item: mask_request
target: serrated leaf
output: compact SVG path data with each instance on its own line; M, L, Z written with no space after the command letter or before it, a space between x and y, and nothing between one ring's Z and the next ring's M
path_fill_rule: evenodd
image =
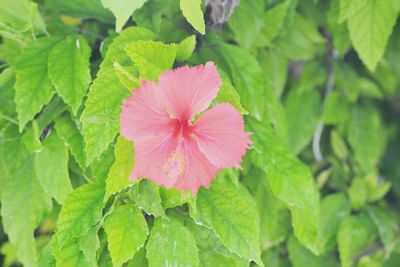
M267 121L262 123L251 120L249 124L251 129L255 134L251 137L258 152L253 154L253 161L255 165L266 172L265 180L275 197L286 203L291 209L293 226L296 236L304 245L315 253L317 253L317 230L319 214L319 193L316 184L308 167L298 160L294 155L289 152L287 147L281 145L274 135L271 127Z
M198 266L199 261L196 244L195 240L190 231L174 218L169 218L169 220L160 218L156 218L153 228L151 230L150 236L146 246L146 255L149 262L149 267L176 266Z
M90 164L104 152L112 141L113 141L119 130L119 119L122 103L125 98L129 96L129 92L120 82L113 68L111 68L96 78L91 86L85 106L85 108L81 116L82 130L86 145L86 165Z
M108 247L113 262L113 266L121 266L129 260L133 258L135 254L144 244L148 235L148 230L146 221L140 210L135 206L131 204L117 207L109 216L107 216L104 222L103 227L107 235Z
M369 218L364 214L359 214L357 215L353 215L345 218L341 223L337 237L338 247L339 252L340 256L341 265L344 267L349 267L353 266L354 257L364 249L371 245L375 237L376 233L375 227Z
M52 252L51 247L51 242L49 242L42 250L39 255L38 261L37 262L37 266L44 267L52 267L56 266L56 261L54 257L51 252Z
M241 47L225 44L221 44L218 50L222 55L228 64L234 85L239 94L245 109L258 119L260 119L263 113L265 104L264 103L264 93L265 81L263 77L262 70L253 56Z
M177 207L189 202L193 197L191 193L192 192L182 192L174 188L168 189L164 187L160 187L160 196L162 200L162 205L165 209Z
M0 111L4 114L8 116L12 116L15 114L16 110L16 105L14 101L15 95L14 85L15 83L15 71L11 68L7 68L0 73Z
M177 49L177 45L173 44L165 44L161 42L147 41L138 41L129 44L125 47L125 51L129 56L135 63L139 70L140 77L145 80L157 80L160 74L165 71L171 68L175 60Z
M343 193L337 193L326 196L321 202L321 210L319 223L318 236L318 244L321 254L327 252L335 247L336 241L336 234L339 227L340 223L343 219L349 215L351 210L349 201Z
M139 27L129 27L122 31L119 36L114 39L108 48L105 57L100 66L100 69L97 76L100 76L102 72L112 67L114 62L117 62L123 66L132 65L131 61L123 48L129 43L141 40L152 40L156 38L156 34L147 29Z
M349 1L349 10L357 10L356 12L352 12L348 17L348 26L352 43L360 58L370 71L374 71L379 61L382 57L389 37L396 22L400 7L399 1L395 0L379 1L381 0L356 0L352 1Z
M57 92L71 108L76 115L91 81L89 63L91 52L90 46L84 38L80 36L68 36L53 47L48 59L48 70L50 78Z
M264 24L263 13L264 15L264 6L265 4L263 0L242 0L234 11L232 15L229 19L228 25L235 34L235 38L242 47L248 50L255 44L259 43L258 37L265 34L259 34L261 29ZM278 21L274 21L275 25ZM229 12L227 11L221 11L224 12Z
M159 186L149 180L145 179L139 182L132 187L132 196L138 206L142 209L148 214L155 216L159 216L166 217L165 212L161 204L161 199L159 190Z
M178 44L176 55L176 59L179 61L183 61L187 60L191 57L196 45L196 37L195 35L191 35L183 40Z
M116 18L116 24L115 28L116 32L120 32L122 28L128 20L131 15L132 15L134 11L142 7L143 5L147 0L135 0L131 1L125 0L101 0L102 3L105 8L109 9L113 13Z
M127 140L123 136L118 136L114 151L115 155L115 161L111 167L107 177L106 186L105 201L113 194L123 189L130 184L128 179L133 169L134 165L134 148L133 143Z
M201 9L201 0L180 0L180 8L184 16L187 20L193 27L195 29L201 34L205 34L205 25L203 13Z
M209 190L201 188L197 194L196 207L196 211L190 210L191 217L199 224L201 224L213 230L222 242L229 250L242 257L250 261L253 260L258 264L262 266L260 255L260 246L258 238L259 234L259 223L255 209L247 201L241 194L231 183L223 182L218 179L213 181Z
M99 250L100 246L100 241L98 236L98 232L101 225L100 226L100 223L92 227L87 233L82 236L78 238L78 246L80 250L83 254L86 260L89 264L93 266L97 266L97 250Z
M54 93L54 88L48 74L48 58L52 48L53 48L60 39L56 37L44 37L46 38L41 38L27 46L19 57L15 65L16 71L16 76L15 91L16 89L15 99L18 116L19 126L20 132L24 128L25 124L33 118L37 112L39 112L43 105L47 104L50 100Z
M86 164L85 163L86 159L85 158L85 144L81 133L75 121L66 112L55 119L55 127L59 136L60 136L69 147L71 153L80 166L81 168L85 168Z
M36 261L36 247L34 237L34 231L46 214L50 212L52 205L51 199L44 192L37 179L34 166L33 155L25 149L18 138L6 142L2 142L0 149L0 157L4 162L4 166L1 167L4 180L2 180L4 189L1 196L1 214L4 230L16 252L19 261L26 266L34 266ZM14 136L18 133L14 130L13 134Z
M138 78L136 76L139 76L137 68L135 66L129 67L124 67L117 62L114 62L113 65L116 74L120 81L124 86L126 88L130 90L131 90L138 87L140 83ZM135 76L134 74L138 74Z
M57 134L55 131L43 141L43 149L36 153L35 158L35 166L36 174L41 185L44 190L48 195L56 200L59 204L63 204L66 197L72 190L72 186L70 180L68 170L68 150L63 141Z
M68 195L61 210L59 217L56 234L58 246L61 249L70 240L81 236L87 232L94 225L101 219L101 211L103 207L104 185L95 183L96 184L86 184L76 189Z
M83 252L79 249L78 242L78 238L72 238L65 243L61 246L55 241L53 241L52 248L52 253L56 260L56 267L91 267L91 265L85 258Z

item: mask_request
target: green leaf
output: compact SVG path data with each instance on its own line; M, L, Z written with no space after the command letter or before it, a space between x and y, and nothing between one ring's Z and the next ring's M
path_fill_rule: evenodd
M381 0L357 0L353 1L349 1L349 10L357 10L357 12L353 12L348 18L348 26L352 43L360 58L370 71L375 70L376 66L383 55L389 37L396 22L400 7L399 1L395 0L379 1Z
M55 126L57 133L64 141L68 146L71 153L80 166L81 168L85 168L86 164L85 163L86 159L84 150L85 146L82 134L75 121L71 117L68 113L64 113L55 119Z
M319 120L320 108L320 94L315 90L300 91L299 89L292 89L286 99L285 106L287 117L289 137L288 142L292 152L298 154L309 144L312 139Z
M69 240L79 237L86 233L94 225L100 220L103 206L104 189L104 185L95 183L97 184L86 184L71 192L67 197L61 210L59 217L56 234L58 246L61 250L66 245Z
M166 217L165 212L161 204L161 199L159 190L159 186L158 186L151 181L146 179L139 182L132 187L132 196L138 206L142 209L148 214L155 216L159 216Z
M130 259L134 257L135 253L144 245L148 235L148 230L146 221L140 210L135 206L131 204L117 207L110 215L106 217L103 227L107 235L108 247L112 258L113 266L121 266Z
M330 8L327 14L327 19L328 27L332 34L333 44L334 48L339 52L339 55L343 56L351 46L351 42L347 25L347 23L339 21L340 14L341 10L340 9L340 5L343 0L333 0Z
M322 254L329 251L335 247L336 243L336 235L340 225L341 221L350 214L350 204L346 196L342 193L337 193L326 196L321 202L321 210L319 223L318 236L318 243L319 249Z
M54 257L51 252L52 252L51 247L51 242L49 242L42 250L39 255L38 261L37 262L37 266L44 267L52 267L56 266L56 261Z
M88 43L83 37L77 36L68 36L53 47L48 59L48 70L50 78L54 85L57 92L71 108L76 115L79 107L81 106L82 100L85 95L91 81L89 63L89 59L91 54L91 50Z
M360 209L364 208L367 203L368 194L368 190L366 182L366 180L358 177L353 179L350 187L348 191L349 196L351 203L352 208L356 210L360 210Z
M263 16L264 12L264 0L242 0L237 7L232 15L229 20L229 26L235 34L235 38L242 47L248 50L255 44L259 42L258 37L263 34L259 34L261 28L264 24ZM278 23L275 20L274 23Z
M179 61L184 61L189 59L194 51L196 44L196 37L195 35L191 35L183 40L178 44L176 55L176 59Z
M59 204L63 204L66 197L72 190L72 186L69 178L68 167L68 149L65 145L62 139L58 136L56 132L54 132L43 141L43 149L36 154L35 159L35 164L36 174L40 183L44 190L48 195L56 200Z
M91 267L90 263L86 259L82 251L79 249L78 240L77 238L72 238L65 243L62 247L54 240L52 246L52 253L55 257L56 261L56 267Z
M100 66L100 69L97 76L100 76L102 72L112 67L114 62L117 62L123 66L132 65L131 61L123 48L128 44L140 40L152 40L156 38L156 35L151 31L147 29L139 27L129 27L122 31L119 36L114 39L108 48L105 57Z
M85 257L86 260L89 264L93 266L97 266L97 258L96 254L97 251L100 247L100 241L98 237L98 233L100 226L100 224L96 224L98 225L93 226L89 231L78 239L78 244L79 248L82 252Z
M375 227L368 217L364 214L357 215L353 215L345 218L341 223L337 237L339 251L341 264L344 267L349 267L353 266L354 257L358 255L364 249L368 248L372 243L376 235L376 231Z
M19 57L15 65L16 71L16 76L15 91L16 89L15 100L17 109L19 125L19 129L21 132L28 121L30 121L41 108L50 101L54 93L54 88L48 74L48 58L51 50L60 39L55 37L44 37L46 38L41 38L27 46Z
M161 42L147 41L139 41L128 44L125 48L125 50L129 56L135 63L138 68L140 73L140 77L145 80L157 80L160 74L165 71L171 68L174 62L177 50L177 46L174 44L165 44Z
M116 27L115 25L116 32L120 32L122 28L128 20L134 11L142 7L143 5L147 0L135 0L131 1L125 0L101 0L102 3L104 7L108 9L113 13L116 18Z
M114 62L113 65L116 74L120 81L123 86L129 90L139 87L139 83L140 85L139 79L135 76L139 76L137 68L135 66L129 67L125 67L121 66L118 62Z
M221 44L218 49L228 64L234 85L238 92L245 109L258 119L260 119L264 109L265 103L264 105L265 96L264 98L265 82L263 75L262 70L253 56L241 47L225 44Z
M13 117L16 111L16 106L14 101L15 93L14 87L15 81L15 71L11 68L7 68L0 73L0 111L4 114L8 116Z
M271 46L273 41L279 35L282 30L285 21L287 16L290 1L285 1L276 5L272 8L267 10L263 15L263 20L264 18L263 24L257 37L257 42L256 44L258 47Z
M182 192L179 190L174 188L168 189L164 187L160 187L160 196L162 200L162 205L165 209L170 208L172 208L183 205L183 204L187 203L193 199L191 192Z
M127 140L123 136L118 136L114 151L115 155L115 161L112 166L108 174L106 182L106 187L105 200L107 200L111 195L120 191L130 184L128 179L133 169L134 165L134 147L132 142Z
M138 26L146 28L151 30L155 32L159 32L162 16L167 9L173 2L169 1L159 0L152 0L146 2L141 9L135 11L132 18Z
M35 266L36 258L36 247L34 237L34 231L41 222L45 215L50 212L52 205L51 199L45 194L36 177L33 158L33 154L29 153L20 142L20 140L15 138L7 142L2 142L0 148L0 157L5 165L1 169L3 178L2 183L3 190L1 198L1 210L2 224L10 242L14 248L19 261L26 266ZM17 134L14 130L13 137Z
M149 267L168 266L198 266L199 262L198 254L195 240L190 231L174 218L164 219L160 218L156 218L153 228L151 230L150 236L146 246L147 251L146 255L149 262Z
M350 110L350 106L348 101L345 97L334 91L329 94L324 105L323 115L322 118L324 123L329 124L339 124L344 123L347 121Z
M201 0L180 0L180 8L184 16L187 20L193 27L195 29L201 34L205 34L205 25L203 13L201 9Z
M313 254L304 247L299 242L296 238L292 235L289 239L288 243L289 257L294 267L321 267L319 266L334 267L339 266L339 264L335 258L331 256L317 256Z
M86 165L90 164L104 152L112 141L113 141L119 130L119 119L122 103L125 98L129 96L129 92L120 82L113 68L104 72L96 78L91 86L85 106L85 108L81 116L82 128L86 146Z
M380 120L379 115L374 109L356 106L352 108L348 130L348 139L354 154L355 159L365 173L373 171L379 159L384 141L385 134L382 131L382 123Z
M294 230L297 238L308 248L317 253L316 238L319 214L319 193L315 182L309 169L291 153L290 153L286 147L281 145L274 135L271 126L266 122L262 123L252 120L249 121L250 129L253 132L252 139L257 150L253 155L253 161L255 165L266 172L266 181L274 196L286 203L291 208Z
M262 266L260 257L259 230L259 220L255 208L250 205L247 200L231 183L223 182L217 178L212 184L209 190L201 188L197 194L196 207L196 212L192 208L190 211L191 216L197 223L205 226L213 230L222 242L229 250L242 257L250 261L253 260L258 264Z

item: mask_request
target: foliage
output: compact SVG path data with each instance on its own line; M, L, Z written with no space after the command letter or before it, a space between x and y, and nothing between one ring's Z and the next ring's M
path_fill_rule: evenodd
M1 0L0 5L0 266L253 266L340 266L347 267L400 266L400 163L400 0L243 0L239 1L163 0ZM247 132L251 132L252 146L243 160L242 170L228 169L220 172L209 188L201 188L197 194L161 187L148 180L130 181L129 176L135 164L133 144L119 135L119 120L122 102L138 87L141 80L157 80L162 72L179 66L203 64L208 61L216 62L222 81L220 91L212 104L229 103L244 115Z

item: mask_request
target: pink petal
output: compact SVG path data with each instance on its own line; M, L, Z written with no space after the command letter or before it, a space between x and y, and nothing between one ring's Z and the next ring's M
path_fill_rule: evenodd
M165 166L168 161L169 156L176 150L178 144L176 138L173 138L171 132L163 135L147 137L141 138L134 142L135 150L135 166L130 178L132 180L139 179L145 177L152 180L159 185L163 185L169 188L173 186L177 179L177 177L172 177L166 173L166 169Z
M245 153L251 143L248 133L244 131L244 123L241 115L235 108L228 104L220 104L203 113L198 120L195 122L193 131L198 139L198 144L200 149L211 163L219 168L235 167L240 168L240 164Z
M198 113L206 109L217 95L221 81L215 65L214 63L209 62L205 65L201 65L194 67L182 67L165 72L161 75L158 83L158 87L166 105L173 116L178 119L189 121Z
M205 186L203 187L209 188L211 181L215 178L216 174L219 170L218 168L209 162L205 156L200 150L195 139L185 139L183 142L183 148L185 153L186 161L186 168L184 173L176 182L175 187L182 191L191 190L195 194L198 190L200 186Z
M130 140L135 140L139 138L147 136L160 135L168 132L171 130L170 123L170 119L164 104L159 96L159 92L152 81L147 81L142 83L139 89L133 91L133 95L125 100L123 104L120 120L121 130L121 134L126 138Z

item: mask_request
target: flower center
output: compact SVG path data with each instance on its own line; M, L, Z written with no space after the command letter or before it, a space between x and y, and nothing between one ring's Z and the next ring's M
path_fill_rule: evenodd
M178 138L178 140L181 140L183 138L189 138L192 132L192 125L186 120L172 119L172 122L174 130L174 137Z

